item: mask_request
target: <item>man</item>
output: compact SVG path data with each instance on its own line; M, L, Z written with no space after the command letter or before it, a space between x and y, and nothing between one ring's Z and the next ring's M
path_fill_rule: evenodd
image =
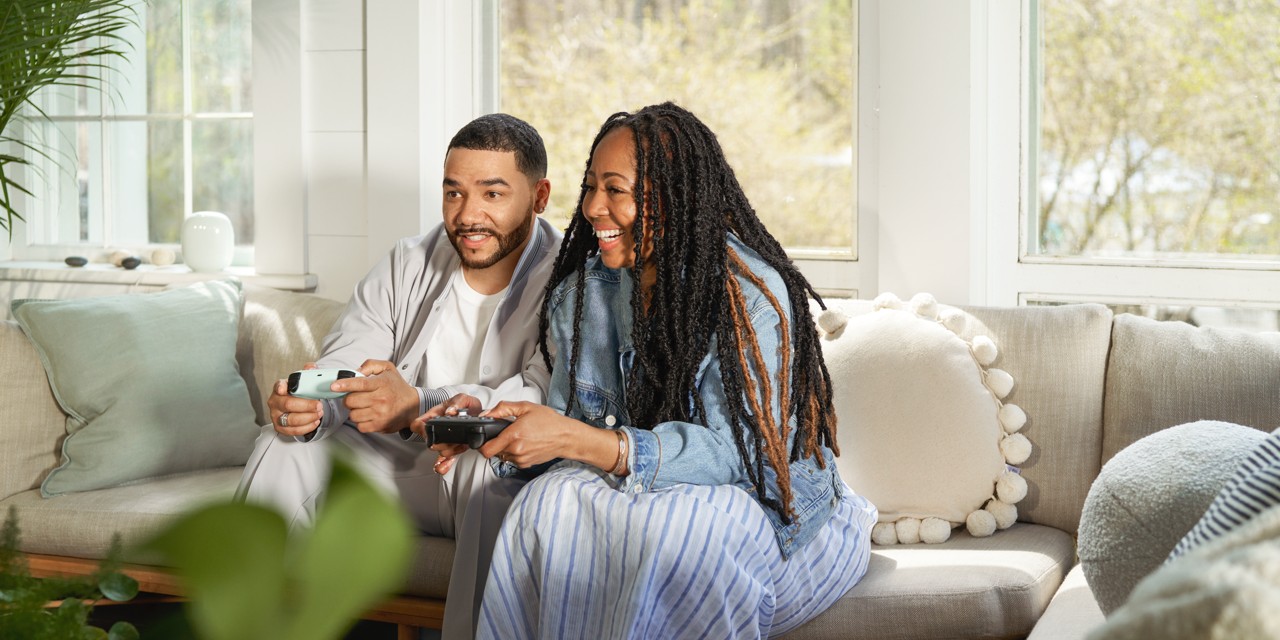
M422 236L404 239L358 284L349 304L324 342L317 367L356 369L366 377L339 380L330 388L348 395L333 401L289 397L284 380L278 381L268 402L273 423L263 429L236 493L247 500L269 504L283 511L292 528L312 523L330 470L330 447L348 448L367 477L400 499L424 533L458 539L444 618L444 637L471 637L500 520L522 482L496 478L485 460L474 450L452 458L438 473L432 470L438 458L423 442L407 440L411 421L456 395L460 406L491 406L501 400L543 401L550 376L538 350L538 311L562 235L540 217L550 195L545 149L538 133L528 123L503 113L480 117L462 128L450 142L445 161L441 225Z

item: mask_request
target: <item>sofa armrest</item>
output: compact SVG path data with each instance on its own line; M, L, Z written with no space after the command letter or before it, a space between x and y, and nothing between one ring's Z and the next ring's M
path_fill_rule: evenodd
M37 351L15 321L0 321L0 378L4 385L0 401L0 500L37 487L48 473L60 463L60 446L66 431L66 418L56 401Z
M1054 595L1047 609L1028 636L1028 640L1083 640L1090 631L1103 623L1105 618L1085 579L1081 566L1077 564L1068 574Z
M298 369L305 363L317 359L322 341L332 328L345 304L311 294L290 292L254 286L245 286L245 301L236 354L241 376L245 379L258 424L265 425L269 422L266 402L275 381Z

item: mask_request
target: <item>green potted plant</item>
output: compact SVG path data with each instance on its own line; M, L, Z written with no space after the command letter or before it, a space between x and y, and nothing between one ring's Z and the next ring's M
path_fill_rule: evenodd
M101 74L112 56L123 56L131 44L124 39L123 31L136 22L134 6L139 0L5 0L0 5L0 228L12 235L14 220L24 218L13 206L18 193L32 194L28 188L14 179L15 169L30 164L23 150L28 150L57 163L52 148L35 136L32 124L49 118L34 98L41 89L56 85L102 89Z
M81 578L55 578L39 579L31 577L27 569L24 556L19 550L19 532L16 511L12 506L0 532L0 638L73 638L119 640L136 640L139 636L137 629L128 622L116 622L108 631L90 624L89 617L94 602L103 599L124 602L132 599L138 592L138 582L116 570L120 553L119 540L115 540L108 558L94 575Z

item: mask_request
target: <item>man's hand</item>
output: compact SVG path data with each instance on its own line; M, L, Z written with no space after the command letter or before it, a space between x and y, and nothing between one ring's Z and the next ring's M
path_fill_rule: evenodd
M359 368L359 372L366 377L341 379L332 384L331 390L348 393L343 399L344 404L349 410L349 419L361 433L393 433L409 426L419 410L419 392L402 378L393 363L381 360L366 360Z
M306 435L318 428L323 414L323 401L294 397L288 394L287 380L279 379L274 386L272 394L267 402L274 430L284 436L298 437ZM316 368L314 363L306 363L302 369L307 370Z
M481 402L476 398L466 394L457 394L446 401L430 409L412 422L410 429L426 441L426 424L429 420L446 415L453 416L464 410L470 415L477 415L482 409ZM440 475L445 475L452 467L456 457L470 448L464 444L436 444L430 448L440 453L433 469Z

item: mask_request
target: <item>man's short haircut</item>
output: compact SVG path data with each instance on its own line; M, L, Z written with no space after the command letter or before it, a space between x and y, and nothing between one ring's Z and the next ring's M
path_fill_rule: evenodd
M547 158L543 141L536 129L526 122L509 114L497 113L478 117L459 130L449 143L448 150L459 148L473 150L515 152L517 168L532 181L546 178Z

